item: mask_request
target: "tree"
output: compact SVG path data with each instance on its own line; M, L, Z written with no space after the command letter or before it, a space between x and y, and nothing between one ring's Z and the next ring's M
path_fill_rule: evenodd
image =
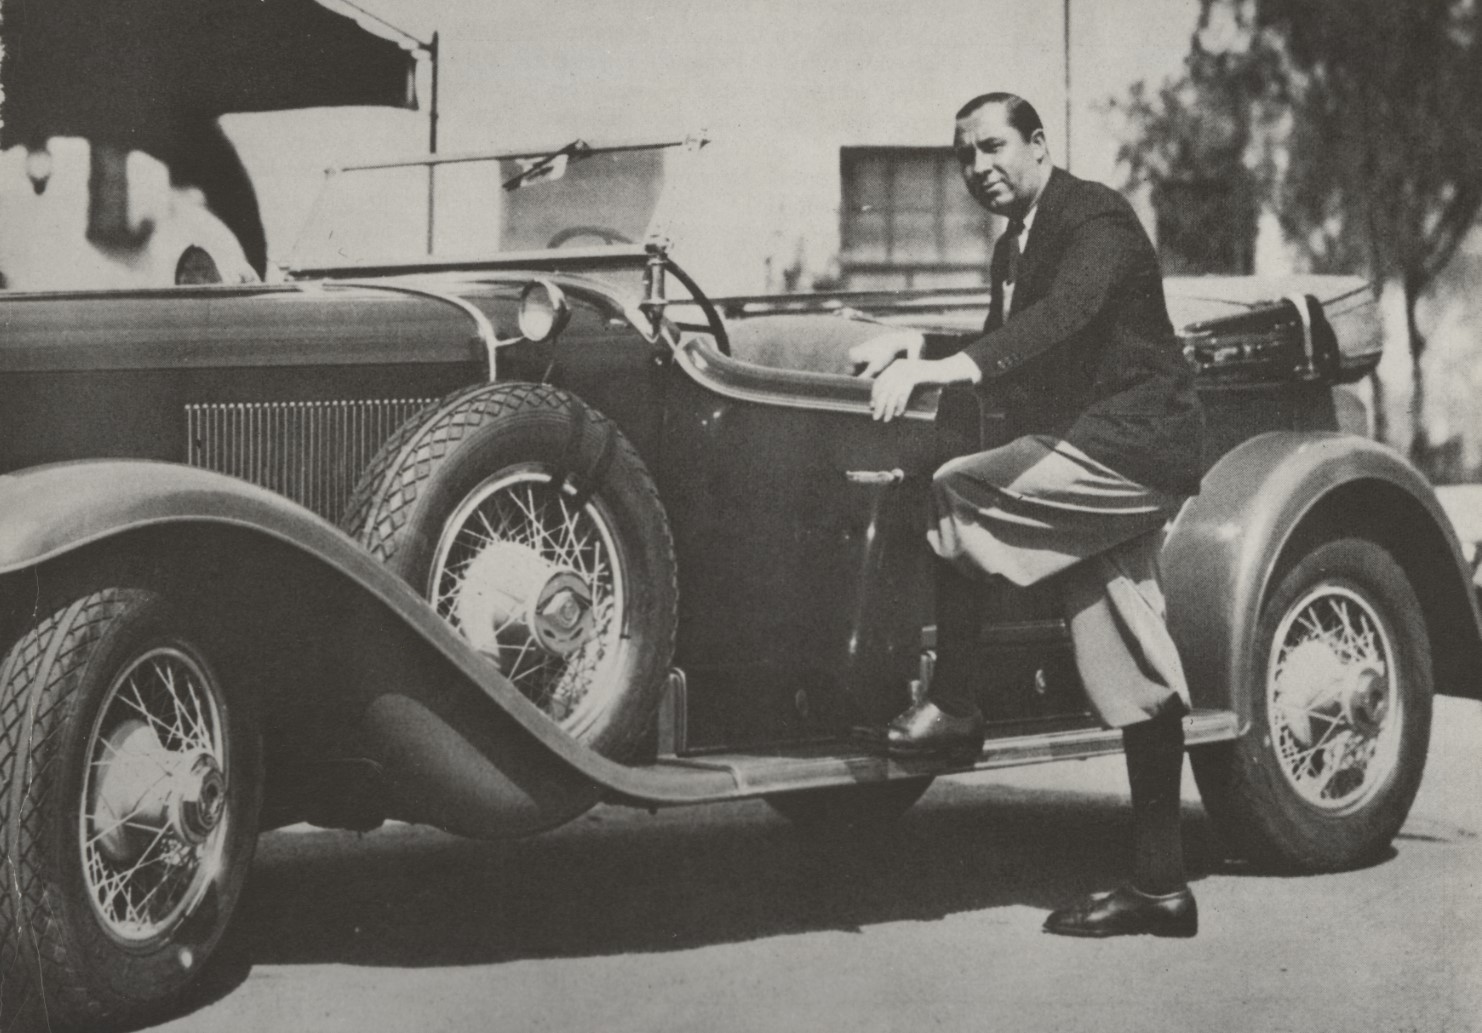
M1376 280L1392 279L1402 287L1415 387L1413 452L1423 461L1429 446L1422 423L1424 398L1420 361L1427 343L1415 319L1417 302L1476 222L1482 199L1482 22L1478 0L1201 0L1201 16L1183 79L1161 91L1182 104L1148 103L1145 88L1126 107L1142 141L1126 151L1135 178L1156 170L1156 160L1135 154L1140 146L1168 155L1168 135L1204 107L1241 121L1244 145L1240 159L1265 204L1277 215L1285 235L1315 271L1365 272ZM1221 156L1207 145L1199 152L1205 160Z

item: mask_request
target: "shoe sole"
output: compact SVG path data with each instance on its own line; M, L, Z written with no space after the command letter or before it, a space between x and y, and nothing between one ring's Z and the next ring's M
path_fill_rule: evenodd
M1042 926L1042 931L1047 934L1083 938L1110 938L1118 936L1139 935L1147 935L1165 938L1194 938L1198 933L1197 927L1192 930L1168 930L1148 929L1099 931L1097 930L1057 929Z
M955 746L911 748L891 745L887 743L884 748L887 756L898 759L936 759L961 763L974 763L982 753L982 743Z

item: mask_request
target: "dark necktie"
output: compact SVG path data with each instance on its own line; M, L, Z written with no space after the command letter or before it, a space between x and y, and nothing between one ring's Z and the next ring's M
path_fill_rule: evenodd
M1007 238L1007 253L1005 267L1005 282L1011 284L1017 283L1021 257L1020 238L1025 225L1019 220L1011 220L1005 231Z
M1005 229L1000 242L1003 246L1001 272L1002 278L999 288L1001 306L998 310L998 325L1007 320L1012 310L1012 301L1019 270L1021 255L1019 237L1024 225L1016 220L1011 220ZM992 315L988 322L993 323Z

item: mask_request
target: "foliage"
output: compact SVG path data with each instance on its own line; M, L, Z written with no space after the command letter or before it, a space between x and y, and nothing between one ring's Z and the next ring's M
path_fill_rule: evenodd
M1454 255L1482 209L1482 17L1478 0L1201 0L1201 16L1181 78L1152 92L1140 84L1121 104L1136 137L1121 153L1135 183L1159 184L1236 169L1279 220L1287 240L1311 271L1368 273L1374 280L1394 279L1403 287L1412 358L1417 369L1426 342L1415 323L1416 301Z
M1292 225L1311 224L1343 212L1362 227L1374 273L1400 276L1412 302L1448 263L1482 207L1482 59L1477 3L1452 0L1262 0L1253 7L1224 0L1204 0L1206 11L1222 5L1248 9L1239 14L1255 34L1281 40L1298 89L1290 92L1297 117L1290 143L1292 165L1286 199L1294 206Z

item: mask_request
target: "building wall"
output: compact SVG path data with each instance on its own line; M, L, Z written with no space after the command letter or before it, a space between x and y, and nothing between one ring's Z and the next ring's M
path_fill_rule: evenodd
M18 146L0 154L0 272L4 285L13 290L51 290L137 287L173 283L176 263L189 245L209 252L225 281L234 282L256 279L234 235L206 207L198 191L171 187L167 169L148 155L134 151L127 156L124 169L127 185L124 216L131 241L127 246L98 246L87 239L91 155L86 140L58 137L50 142L50 173L38 193L27 173L26 150Z
M1065 163L1066 123L1063 1L1029 0L640 0L360 0L364 8L423 39L441 33L441 151L463 151L706 131L712 141L680 206L669 213L677 254L713 293L748 293L780 289L788 277L801 286L834 272L839 243L839 150L846 146L938 146L950 143L951 113L966 98L992 88L1019 91L1039 106L1056 161ZM177 236L205 235L212 220L186 192L161 193L143 155L130 207L151 211L161 232L133 254L104 254L77 238L86 215L70 185L87 175L86 148L56 146L56 191L34 201L17 152L0 160L0 267L15 287L156 282L178 255ZM272 260L286 262L328 165L417 154L427 149L427 114L375 109L322 110L228 117L222 121L257 188ZM1159 79L1177 69L1197 17L1198 0L1071 0L1072 169L1112 181L1117 136L1103 103L1138 78ZM431 86L424 68L419 90L425 104Z

